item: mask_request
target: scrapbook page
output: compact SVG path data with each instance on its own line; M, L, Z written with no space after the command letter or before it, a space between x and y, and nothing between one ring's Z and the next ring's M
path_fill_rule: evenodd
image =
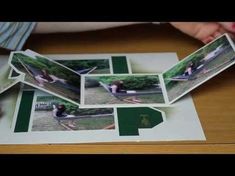
M26 84L22 84L14 87L15 96L9 96L7 91L0 98L3 107L7 106L15 110L14 114L5 112L0 121L0 143L5 144L19 144L74 143L120 142L153 141L167 141L206 140L203 131L190 95L184 97L172 106L168 107L145 106L133 107L129 106L97 107L81 107L76 104L59 97ZM47 57L62 63L68 61L76 62L80 61L85 62L104 61L109 63L104 64L105 74L111 76L116 74L125 76L129 73L144 75L154 75L168 69L175 64L178 60L175 53L144 53L128 54L125 53L121 54L95 54L91 55L87 54L75 55L51 55ZM92 74L93 71L82 76L97 76L97 73ZM155 69L148 66L150 62L156 65ZM97 70L102 72L101 76L103 76L104 70ZM89 65L86 69L94 66ZM159 61L162 65L158 65Z
M191 97L188 93L235 63L235 47L229 36L225 34L196 51L179 62L175 53L136 53L130 54L124 53L114 54L90 54L52 55L44 56L30 50L19 52L12 52L10 57L2 56L0 64L0 79L1 83L0 92L0 144L35 144L58 143L81 143L114 142L153 141L205 140L206 139Z

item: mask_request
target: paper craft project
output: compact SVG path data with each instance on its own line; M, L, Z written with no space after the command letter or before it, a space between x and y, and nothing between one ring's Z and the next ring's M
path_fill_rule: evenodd
M48 58L30 50L23 52L12 52L10 56L9 63L13 70L22 77L21 82L29 85L76 104L82 108L95 107L123 107L128 105L132 107L147 106L168 107L177 100L197 87L206 81L210 79L235 63L235 53L234 44L227 34L225 34L190 55L169 69L164 71L163 73L149 74L132 73L124 74L123 69L129 70L131 63L127 63L126 68L119 68L119 74L111 74L111 61L108 59L88 60L90 61L83 60L75 61L68 60L54 61ZM112 60L112 64L118 61L121 67L122 60L118 58Z
M74 143L120 142L159 141L206 140L190 95L184 97L173 106L169 107L156 107L146 106L132 107L128 106L118 107L95 107L83 108L71 102L59 97L25 84L18 84L9 92L5 92L0 95L0 106L3 114L0 119L0 144L39 144ZM61 63L68 61L67 66L71 63L82 61L83 64L97 61L101 64L101 60L106 67L97 66L97 71L109 73L109 76L117 75L118 76L122 75L126 77L129 74L133 73L140 76L150 75L155 77L157 73L161 73L162 71L171 67L177 62L177 57L175 53L140 53L132 54L121 53L117 54L107 54L53 55L46 56ZM148 67L150 62L156 66L153 68ZM98 74L92 72L88 74L96 77ZM128 93L134 93L134 91L128 90ZM88 83L92 85L93 81ZM161 65L157 64L161 61Z
M12 52L7 62L0 63L0 79L1 83L0 92L0 143L5 144L67 143L100 142L139 141L198 140L206 140L190 96L185 95L206 81L215 76L235 63L235 47L229 36L225 34L198 50L179 62L172 60L170 56L151 54L128 54L78 55L59 55L53 58L44 56L30 50L19 52ZM7 106L12 108L9 112ZM12 87L9 92L5 91Z

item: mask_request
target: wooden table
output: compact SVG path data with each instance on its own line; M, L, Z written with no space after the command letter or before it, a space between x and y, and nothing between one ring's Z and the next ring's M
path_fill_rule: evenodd
M123 153L211 153L235 153L235 77L235 66L232 66L214 78L202 85L192 92L194 102L203 128L206 136L207 140L202 142L160 142L138 143L121 143L85 144L63 145L0 145L0 153ZM202 46L202 43L178 31L167 24L161 25L147 25L137 25L119 28L100 31L69 34L50 34L32 35L25 45L24 49L30 49L43 54L60 54L103 53L125 53L148 52L177 52L179 58L181 59L185 57ZM0 49L0 54L8 54L9 52Z

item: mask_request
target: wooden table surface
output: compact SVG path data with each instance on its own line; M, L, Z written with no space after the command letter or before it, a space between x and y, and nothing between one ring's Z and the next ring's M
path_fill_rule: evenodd
M188 153L235 153L235 77L235 66L231 67L204 84L192 92L193 99L207 140L202 142L195 141L185 142L169 142L127 143L113 143L91 144L54 145L0 145L0 153L123 153ZM24 49L30 49L43 54L65 54L100 53L126 53L149 52L177 52L179 58L181 59L203 46L200 42L178 31L167 24L161 25L152 25L146 24L144 25L136 25L119 28L93 32L88 32L68 34L48 34L32 35L25 45ZM10 54L4 50L0 50L0 54Z

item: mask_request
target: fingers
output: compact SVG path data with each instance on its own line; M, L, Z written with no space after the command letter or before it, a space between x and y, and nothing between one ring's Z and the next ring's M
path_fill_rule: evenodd
M226 32L218 30L216 31L209 36L203 39L202 40L203 43L205 44L209 43L214 40Z
M219 23L223 28L229 32L235 33L235 22L219 22Z
M213 36L209 36L204 39L202 39L202 42L205 44L209 43L214 40L214 37Z
M214 38L217 38L223 34L225 32L216 31L213 35Z
M234 28L232 33L232 29L231 28L232 28L230 23L230 29L231 30L229 30L222 25L221 25L220 29L220 33L222 34L226 33L233 39L235 39L235 30ZM235 23L232 24L235 26ZM228 27L229 25L229 24L227 25Z
M224 26L221 26L217 34L215 34L216 38L220 36L221 35L225 34L226 33L233 39L235 39L235 32L231 32L223 27ZM220 35L219 36L219 34L220 34Z
M206 44L209 43L222 35L226 33L233 39L235 39L235 33L233 33L227 30L222 26L212 34L211 35L207 37L202 39L202 42Z

